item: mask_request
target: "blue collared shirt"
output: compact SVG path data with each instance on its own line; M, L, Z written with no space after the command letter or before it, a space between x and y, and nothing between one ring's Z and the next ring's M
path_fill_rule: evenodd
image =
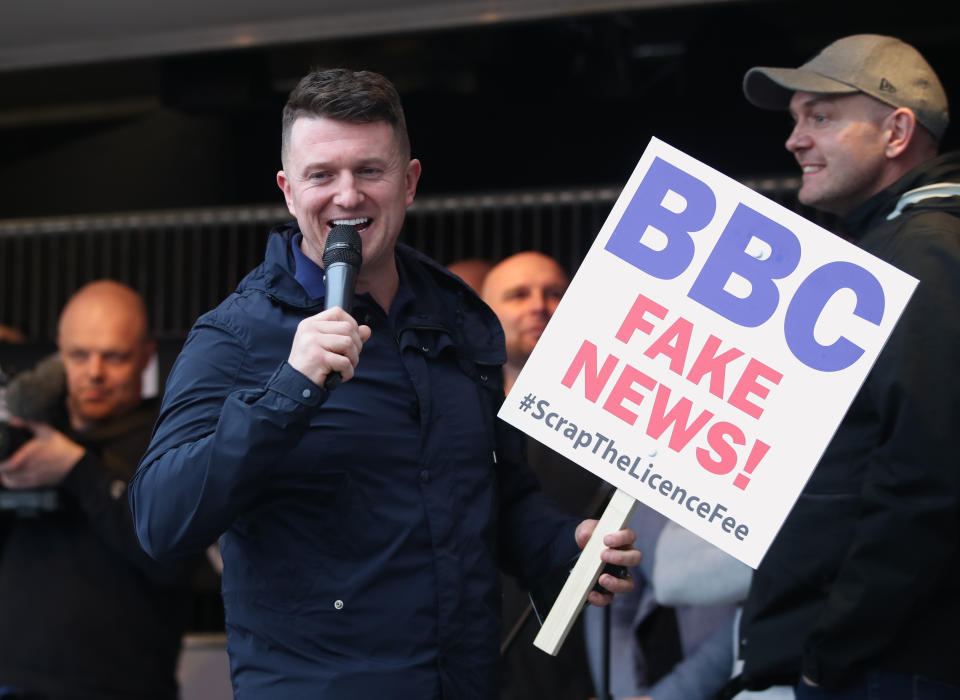
M326 295L325 270L305 254L301 249L302 233L298 232L291 237L291 246L295 263L294 277L312 299L323 299ZM414 295L404 278L402 267L398 266L400 281L397 292L389 310L388 319L391 328L395 328L399 320L399 315L404 306L413 301ZM379 307L369 294L359 294L357 298L370 306ZM361 318L361 323L368 323Z

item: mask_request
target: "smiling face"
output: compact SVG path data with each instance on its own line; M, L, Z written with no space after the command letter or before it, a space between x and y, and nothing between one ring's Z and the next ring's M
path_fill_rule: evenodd
M847 213L892 182L886 151L889 133L888 118L894 109L864 94L835 96L796 92L790 102L790 112L795 121L795 126L786 143L786 147L796 158L803 171L803 184L797 196L802 203L824 211L842 215Z
M358 290L369 288L369 281L385 275L395 275L394 248L402 226L406 210L413 202L420 173L419 161L409 159L398 141L394 130L387 122L353 123L326 118L305 116L297 119L292 126L283 169L277 174L277 182L284 194L289 212L297 219L303 237L302 251L320 266L327 237L333 226L342 223L354 225L361 237L363 261L358 281Z

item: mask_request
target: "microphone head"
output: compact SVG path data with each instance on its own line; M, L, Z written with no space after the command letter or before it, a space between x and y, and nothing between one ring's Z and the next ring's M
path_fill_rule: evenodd
M359 270L362 262L362 243L361 238L354 226L346 224L338 224L332 228L327 238L322 258L323 265L326 270L334 263L344 263Z

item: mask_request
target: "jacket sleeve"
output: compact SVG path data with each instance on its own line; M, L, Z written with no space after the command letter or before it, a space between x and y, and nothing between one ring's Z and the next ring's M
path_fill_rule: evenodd
M879 428L878 442L867 458L861 486L861 508L856 521L853 539L805 646L802 671L809 678L825 686L835 686L877 657L883 650L897 644L897 634L919 603L940 586L957 554L960 480L954 440L960 415L960 373L955 369L960 352L960 243L956 232L913 223L909 235L898 235L890 262L921 281L865 384Z
M168 378L164 401L151 443L129 487L130 504L138 537L145 550L155 558L199 552L212 544L257 497L273 469L308 430L310 416L329 394L282 361L262 387L243 386L244 379L255 375L243 332L210 314L196 323Z
M503 554L502 565L507 573L517 576L523 585L529 590L542 583L546 577L569 569L579 552L574 535L579 519L568 516L541 489L535 474L526 463L525 435L494 416L498 459L497 468L500 503L500 547Z

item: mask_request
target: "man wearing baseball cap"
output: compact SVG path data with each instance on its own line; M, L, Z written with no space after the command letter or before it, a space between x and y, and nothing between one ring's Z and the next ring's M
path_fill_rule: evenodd
M796 684L797 698L960 698L960 668L957 637L960 626L960 462L955 440L960 418L960 153L938 154L938 145L948 125L947 99L939 79L925 59L912 46L892 37L865 34L840 38L798 69L755 67L746 73L743 86L747 99L761 108L789 110L796 123L785 144L802 168L801 203L838 215L843 234L867 251L920 279L913 297L770 550L757 569L742 616L739 653L744 663L741 685L752 689L779 683Z

